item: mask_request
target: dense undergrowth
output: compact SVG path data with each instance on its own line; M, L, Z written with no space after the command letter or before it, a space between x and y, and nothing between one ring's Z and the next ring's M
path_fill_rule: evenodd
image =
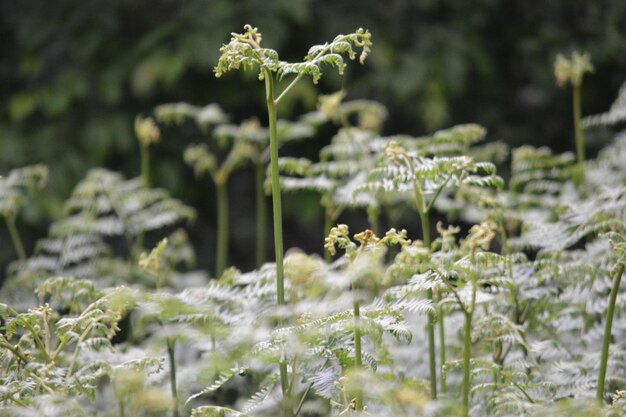
M618 125L626 119L626 89L607 113L581 120L575 111L582 97L574 92L577 155L526 146L510 150L501 142L484 142L487 130L475 124L459 125L425 137L379 135L387 110L373 100L344 101L345 92L319 98L319 109L292 122L277 118L281 99L303 77L320 78L322 64L344 70L343 56L365 60L371 45L369 33L361 30L312 48L302 63L281 62L276 51L261 47L261 34L248 27L224 46L216 75L241 67L258 69L265 86L269 118L267 128L255 118L233 125L216 103L200 108L184 103L160 105L152 118L137 117L135 128L141 152L142 177L130 179L102 168L91 170L65 203L64 216L54 221L31 255L24 250L15 220L33 192L44 187L48 172L41 164L13 170L0 179L0 208L19 258L10 267L0 295L0 415L13 416L390 416L618 416L626 413L626 363L624 294L619 285L626 262L626 137L622 132L592 160L581 155L582 125ZM215 274L192 270L196 254L182 226L193 223L196 211L150 183L150 149L162 139L161 126L171 131L194 123L213 140L189 147L183 157L199 178L208 174L215 183L219 227ZM257 269L245 273L228 266L228 180L231 173L247 164L254 166L257 192ZM290 249L283 253L279 194L306 190L318 192L325 217L325 258ZM278 157L278 148L287 141L304 140L328 124L336 127L336 134L315 160ZM576 91L590 65L583 55L557 60L558 82L571 83ZM271 191L276 263L265 262L265 194ZM355 231L337 221L344 210L363 210L371 228ZM421 236L411 236L397 223L405 210L421 228ZM499 168L511 172L506 181L497 174ZM279 93L280 80L295 75ZM154 248L146 248L145 241L159 241Z

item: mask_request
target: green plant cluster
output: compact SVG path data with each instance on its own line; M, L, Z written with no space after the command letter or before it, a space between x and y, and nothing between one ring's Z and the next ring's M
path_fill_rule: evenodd
M458 125L423 137L380 134L388 112L381 104L367 100L345 101L345 91L320 97L318 109L293 122L278 119L281 102L310 76L315 83L326 69L343 70L346 58L364 61L372 47L370 32L361 29L310 49L301 63L282 62L276 51L262 47L259 29L247 26L222 48L215 75L240 68L256 71L265 88L268 126L255 119L233 125L217 104L200 107L179 103L159 106L152 117L137 117L135 127L141 159L141 177L130 179L104 168L91 169L64 204L63 211L30 255L25 251L14 219L47 177L47 170L39 165L13 170L0 179L0 208L19 258L11 264L0 295L0 416L171 416L175 417L304 416L618 416L626 413L626 356L622 278L626 261L626 136L622 132L594 158L526 146L510 150L500 142L483 143L487 129L475 124ZM219 224L215 274L194 270L195 250L182 226L195 220L197 211L151 183L151 150L192 122L210 137L209 142L190 146L180 157L199 178L208 174L215 184ZM228 180L245 163L254 164L257 201L257 269L243 273L228 263L229 206ZM284 192L318 192L325 219L324 258L295 249L283 250L281 197ZM307 138L323 127L335 126L335 133L316 160L279 156L280 144ZM576 138L582 140L581 126L619 124L625 108L624 89L608 113L581 120L574 107ZM274 262L266 262L265 194L272 194ZM338 222L343 210L363 211L370 224L364 231ZM422 231L414 237L399 226L407 218ZM510 179L497 175L510 156Z

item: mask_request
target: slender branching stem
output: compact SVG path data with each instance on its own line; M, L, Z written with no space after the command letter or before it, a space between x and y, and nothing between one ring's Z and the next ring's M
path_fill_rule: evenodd
M26 364L30 361L18 347L11 344L4 336L5 335L0 334L0 347L5 348L12 352L14 356L15 356L20 359L19 360L25 364Z
M175 347L176 339L168 337L166 340L168 356L170 368L170 383L172 399L173 402L172 407L172 417L179 417L179 410L178 406L179 404L177 392L176 372L175 351Z
M427 329L428 340L429 358L430 384L432 396L433 400L437 398L437 380L435 338L435 327L436 317L431 311L428 318ZM416 184L415 188L416 192L415 194L418 211L421 222L424 246L430 250L431 243L430 232L429 214L426 210L425 212L423 196L420 186ZM427 289L427 300L433 301L433 294L432 289Z
M140 145L141 167L141 173L142 181L145 187L150 187L150 167L149 148L148 146Z
M81 335L77 341L75 349L70 363L68 369L65 380L66 385L68 383L73 372L82 344L92 330L94 324L93 322L88 325Z
M226 268L227 260L228 243L229 237L228 235L229 221L228 193L226 181L216 181L217 215L217 240L215 277L220 278Z
M298 82L303 76L304 75L303 73L299 73L294 79L282 92L279 96L279 97L274 100L276 104L279 104L281 101L286 95Z
M16 226L15 221L15 217L13 214L4 216L10 235L14 248L17 254L20 261L26 261L26 253L23 244L22 240Z
M581 185L584 183L585 179L584 160L585 162L585 147L584 138L581 120L581 85L575 83L573 86L573 113L575 136L575 141L577 161L578 167L575 182Z
M23 323L25 327L26 327L33 337L33 339L43 356L46 362L49 363L51 362L51 358L46 348L45 344L44 344L39 336L38 332L34 329L28 321L24 320Z
M603 337L603 341L600 364L596 397L598 401L603 401L608 358L609 349L611 338L613 317L614 317L616 301L622 276L624 271L624 264L621 262L613 274L613 285L611 290L609 304L607 309L605 329Z
M470 282L472 294L470 304L464 311L465 318L464 331L463 365L463 384L462 388L463 400L463 417L469 417L469 404L471 388L471 334L473 314L475 309L476 297L476 284L473 278Z
M439 327L438 331L439 335L440 371L440 381L441 393L445 394L447 390L445 369L444 371L446 360L445 337L444 312L440 304L437 307L437 316ZM439 301L441 298L439 296Z
M358 300L355 300L353 304L354 321L354 325L355 359L355 369L360 370L362 367L362 358L360 320L360 304ZM361 390L357 390L356 397L356 411L363 411L363 398Z
M277 288L277 302L280 307L285 304L283 275L283 252L282 213L278 159L277 117L277 111L276 102L273 97L274 93L274 82L272 73L267 69L265 76L266 86L266 99L268 112L270 136L270 161L272 193L274 234Z
M309 384L304 392L298 405L294 413L294 417L297 417L299 414L301 410L305 400L308 394L312 387L312 384Z
M266 247L267 213L267 204L264 190L265 174L265 165L260 160L255 163L255 176L256 198L256 265L258 269L266 261Z
M274 80L273 75L269 70L265 70L266 101L268 112L270 139L270 159L271 181L273 212L273 222L275 253L276 271L277 303L279 307L285 305L284 286L282 215L278 158L277 117L277 104L274 98ZM287 363L282 357L279 364L281 387L283 395L283 399L284 413L285 417L293 417L293 411L290 404L291 402L288 393L289 384L288 379ZM282 317L279 321L280 326L283 322Z

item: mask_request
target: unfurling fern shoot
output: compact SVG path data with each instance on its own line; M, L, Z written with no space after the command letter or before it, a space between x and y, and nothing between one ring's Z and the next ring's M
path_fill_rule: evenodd
M596 397L598 401L603 401L604 397L604 389L607 367L610 342L611 338L613 317L614 317L617 297L622 277L626 263L626 237L617 233L611 233L610 237L613 247L618 253L619 257L610 273L613 280L613 284L611 290L609 304L607 309L605 327L603 339Z
M581 91L582 81L584 74L593 72L594 68L590 61L589 55L574 52L569 59L560 54L556 58L554 66L554 71L557 83L561 87L571 82L573 89L573 118L575 133L575 140L578 169L577 175L574 179L577 184L581 185L585 179L584 165L585 157L585 148L581 117Z
M271 171L274 233L277 289L277 305L285 305L283 275L282 214L278 162L277 109L281 101L303 76L310 75L316 84L322 75L321 68L322 64L336 67L341 75L346 67L342 54L347 54L351 60L357 56L353 47L362 48L359 62L364 63L372 45L370 32L362 29L347 35L338 35L332 42L314 46L310 49L303 62L291 63L280 61L277 51L261 47L262 35L256 28L246 24L244 34L232 33L231 41L220 49L222 54L214 70L217 78L231 70L250 69L258 66L259 79L264 81L270 133L270 163ZM280 368L282 393L286 394L289 387L286 362L281 361ZM291 73L297 75L277 96L275 83ZM293 411L286 407L285 416L293 415Z
M325 240L325 248L331 255L335 255L336 251L335 246L344 249L349 262L348 269L356 264L360 256L367 251L374 250L379 250L385 245L407 245L411 242L407 238L407 231L403 230L399 232L394 229L389 230L383 238L380 238L369 229L353 236L359 243L358 247L350 238L348 225L341 224L336 227L333 227ZM354 328L354 335L355 357L354 366L357 370L362 368L363 364L361 320L359 292L362 288L362 276L365 270L365 274L371 273L370 268L364 268L358 265L352 273L351 282L351 288L354 294L353 306ZM357 390L354 400L354 410L360 412L364 410L363 399L363 395L361 390Z
M160 140L160 130L152 118L144 118L141 116L137 116L135 120L134 129L140 146L141 162L141 176L145 187L150 187L150 170L149 147L154 144L158 143Z
M407 193L412 193L412 199L419 216L421 222L424 246L427 250L431 250L430 224L430 213L437 200L444 190L449 187L463 185L473 185L479 187L502 187L502 179L495 174L496 169L494 163L476 162L471 158L466 156L452 157L439 157L429 158L418 155L415 151L409 151L397 143L392 141L384 150L385 159L381 159L381 164L370 173L370 181L358 189L357 192L376 190L386 192L393 191ZM436 318L432 313L427 326L428 334L430 380L433 399L437 397L437 383L435 341L434 329ZM427 289L428 300L433 301L433 289ZM427 195L433 195L428 202Z

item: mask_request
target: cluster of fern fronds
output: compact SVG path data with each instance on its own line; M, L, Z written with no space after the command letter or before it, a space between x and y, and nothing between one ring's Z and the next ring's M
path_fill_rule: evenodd
M337 125L336 134L315 161L283 157L279 162L283 192L317 191L325 214L324 257L290 248L284 258L285 304L277 305L276 265L263 262L249 273L228 266L226 254L219 252L215 278L193 268L195 254L184 230L175 227L194 221L195 211L163 190L149 187L149 164L135 180L103 169L91 170L66 202L63 216L55 221L29 257L20 241L15 219L35 188L44 184L47 173L40 165L13 171L0 180L0 212L11 232L19 258L9 268L0 303L0 416L333 416L364 415L398 417L437 416L618 416L626 412L626 349L625 292L618 287L626 262L626 137L623 132L595 158L584 162L584 182L573 154L556 154L545 148L521 147L510 151L500 142L484 143L486 129L474 124L456 126L425 137L380 135L387 110L377 102L345 100L343 92L320 98L318 109L295 122L280 122L279 135L283 141L311 136L323 124ZM190 147L183 158L199 174L209 174L223 188L231 171L251 162L266 180L269 133L256 119L234 126L216 104L202 108L178 103L157 108L156 120L138 118L137 131L145 165L160 133L158 123L182 124L192 119L206 131L209 143ZM367 32L357 32L354 38L338 38L313 53L353 52L350 42L369 50ZM364 210L370 224L366 230L354 230L339 221L344 210ZM588 119L589 123L616 122L624 105L622 96L607 115ZM506 181L496 173L509 159L511 176ZM268 66L279 62L274 50L264 50ZM301 64L315 80L320 76L307 60ZM223 160L212 148L232 147ZM249 41L260 42L260 35L251 29ZM402 227L422 232L411 237ZM344 65L331 55L330 65ZM283 75L301 68L288 66Z

